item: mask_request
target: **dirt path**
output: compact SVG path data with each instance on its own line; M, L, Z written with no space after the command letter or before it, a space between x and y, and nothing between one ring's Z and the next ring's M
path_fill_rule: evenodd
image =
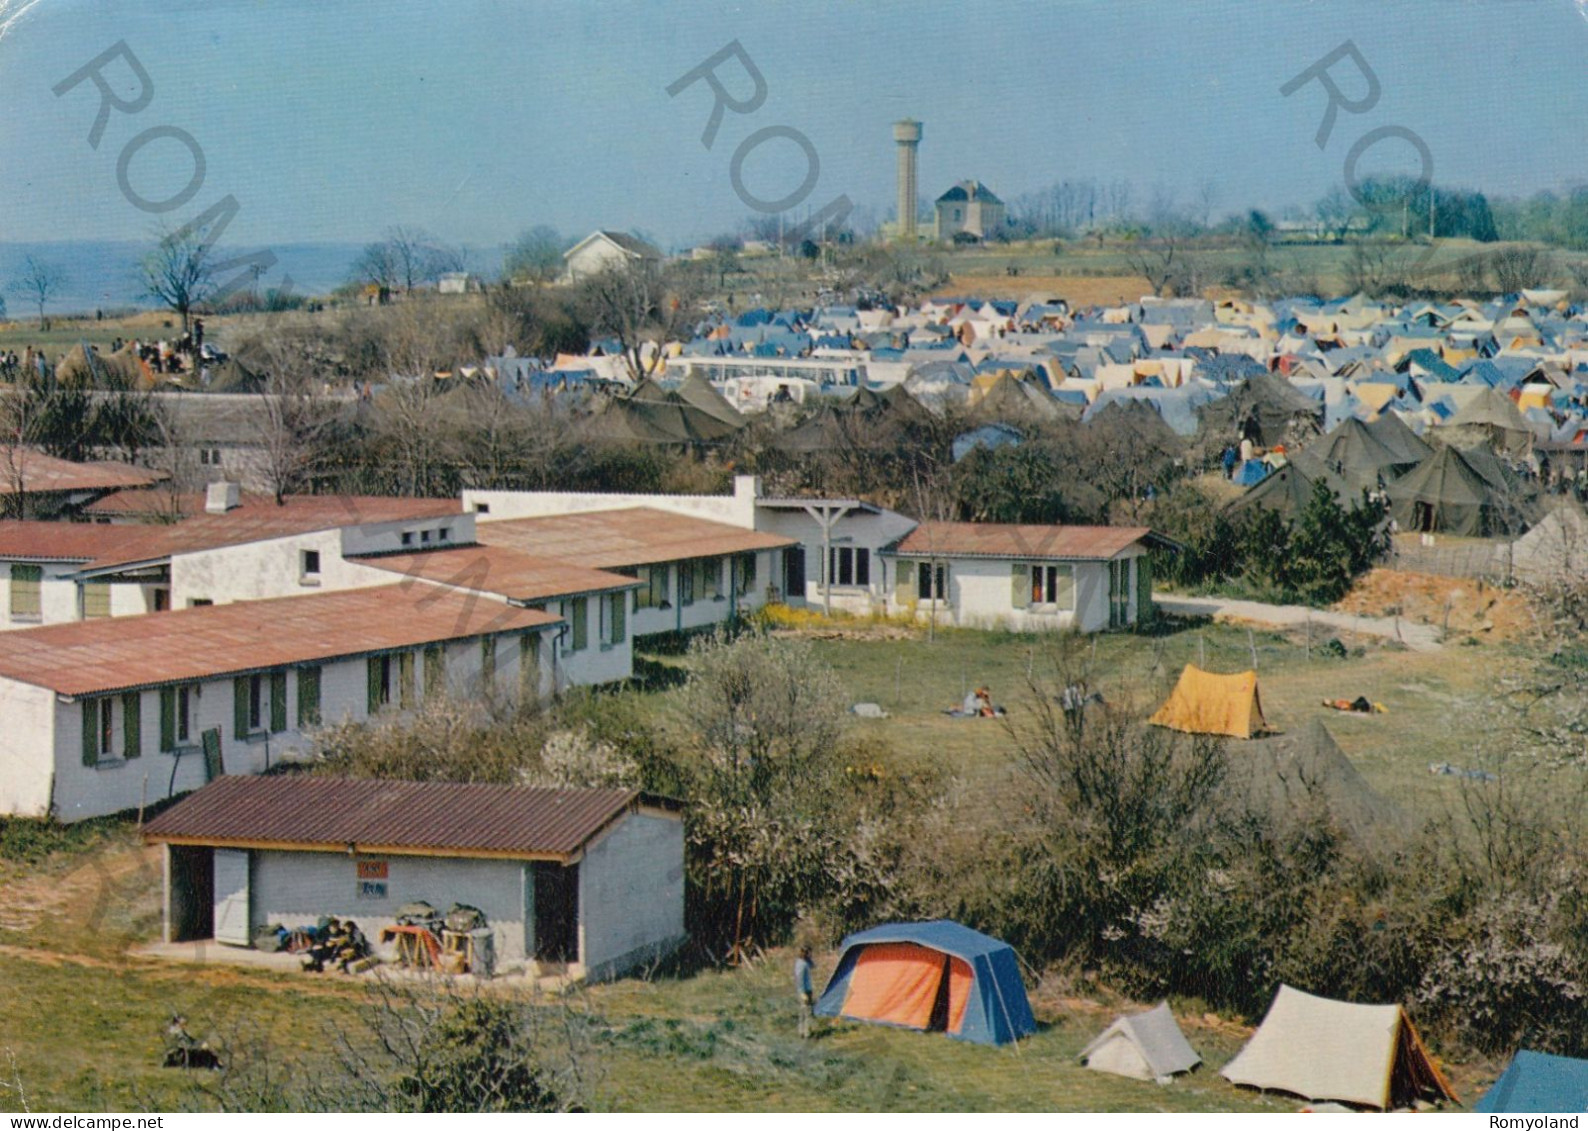
M1301 626L1309 622L1350 632L1400 641L1413 651L1434 652L1442 651L1441 630L1436 626L1412 622L1400 617L1372 617L1292 605L1276 605L1259 602L1211 597L1155 596L1154 601L1159 608L1179 615L1224 617L1286 627Z

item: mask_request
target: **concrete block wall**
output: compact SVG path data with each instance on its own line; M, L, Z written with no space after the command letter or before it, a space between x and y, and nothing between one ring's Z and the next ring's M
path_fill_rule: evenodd
M641 813L625 818L587 848L579 867L580 957L590 980L614 977L673 948L684 938L684 833L681 819Z

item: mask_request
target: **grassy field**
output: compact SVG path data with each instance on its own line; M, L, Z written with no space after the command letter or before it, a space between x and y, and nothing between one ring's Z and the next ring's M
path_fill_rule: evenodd
M798 1041L788 981L789 952L776 951L748 967L597 986L579 999L595 1026L588 1062L597 1081L596 1105L623 1110L1294 1110L1295 1100L1237 1091L1214 1072L1245 1040L1239 1020L1205 1017L1198 1002L1175 1003L1206 1066L1168 1088L1109 1077L1079 1068L1074 1055L1126 1002L1077 999L1057 980L1032 988L1041 1031L1017 1050L980 1048L937 1037L848 1024L830 1026L813 1042ZM174 966L127 953L158 934L158 860L125 825L109 823L46 837L19 824L0 829L0 964L0 1079L11 1052L34 1109L168 1108L200 1102L181 1074L157 1067L165 1020L180 1011L196 1034L224 1034L243 1021L289 1056L324 1050L329 1026L349 1024L361 998L357 985L336 976L317 978L222 966ZM1491 644L1421 655L1371 641L1343 660L1309 656L1303 638L1227 625L1196 625L1159 637L1116 635L1088 639L1079 654L1106 695L1151 710L1187 660L1226 672L1257 664L1268 718L1287 731L1324 712L1319 699L1363 693L1387 703L1389 714L1363 718L1327 713L1332 731L1372 784L1402 803L1429 812L1453 802L1457 785L1427 773L1428 762L1470 758L1472 718L1481 711L1495 671L1515 662L1508 647ZM808 629L822 658L838 670L855 701L877 701L890 718L855 721L859 732L884 739L897 769L932 765L958 778L990 819L1017 794L1010 736L998 721L950 719L941 713L974 685L987 684L1017 724L1028 701L1027 678L1044 679L1050 642L1010 634L941 631L932 639L891 626L831 626ZM1493 1064L1451 1065L1458 1091L1470 1099L1493 1077ZM831 971L835 955L817 954L818 977ZM653 706L665 711L671 692L660 692Z

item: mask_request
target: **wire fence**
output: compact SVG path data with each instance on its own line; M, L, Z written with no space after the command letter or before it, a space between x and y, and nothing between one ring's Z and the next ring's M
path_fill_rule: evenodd
M1512 557L1510 543L1468 543L1455 545L1394 545L1383 562L1383 568L1397 571L1422 573L1448 577L1509 579L1512 575Z

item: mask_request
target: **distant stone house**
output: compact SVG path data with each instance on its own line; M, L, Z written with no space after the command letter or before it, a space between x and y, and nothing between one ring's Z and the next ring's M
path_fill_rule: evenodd
M1004 232L1006 221L1006 209L1004 203L986 186L975 180L967 180L955 185L935 201L936 229L936 240L949 241L962 234L981 240L993 239Z
M1149 547L1174 545L1146 528L923 522L884 554L893 565L888 610L957 626L1028 631L1069 629L1084 632L1124 628L1149 618L1153 604Z
M574 281L597 274L611 267L638 264L660 265L663 259L661 251L645 241L626 233L598 229L564 253L565 270L564 275L566 281Z
M684 836L679 802L629 789L564 789L460 783L354 780L294 776L219 779L156 818L145 829L146 840L162 845L164 856L164 938L167 943L209 941L247 947L269 926L314 926L324 915L354 920L382 957L394 957L395 943L381 938L405 904L421 900L443 912L457 902L483 911L496 971L521 970L534 976L556 974L596 980L617 976L671 953L684 939Z

